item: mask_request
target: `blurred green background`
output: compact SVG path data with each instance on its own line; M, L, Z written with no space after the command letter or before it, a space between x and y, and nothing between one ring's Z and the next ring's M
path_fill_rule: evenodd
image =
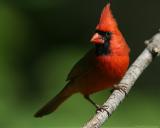
M1 0L0 3L0 127L3 128L69 128L77 128L83 125L95 112L95 108L90 104L79 94L75 94L62 105L59 108L55 113L40 119L33 118L33 115L44 103L54 96L64 87L67 74L73 66L92 46L89 42L91 36L99 19L100 13L106 2L105 0L36 0L16 0L12 1L8 0ZM159 100L160 94L159 65L160 59L156 59L151 65L143 74L136 83L129 95L103 127L111 128L114 127L127 127L136 126L140 128L148 126L150 128L160 126L160 104ZM157 32L160 27L160 7L159 9L160 1L158 0L147 1L143 0L137 0L131 1L125 0L121 1L117 0L112 0L112 10L119 24L119 26L131 48L131 63L141 52L145 46L143 42ZM109 95L109 91L103 91L91 96L97 103L102 104Z

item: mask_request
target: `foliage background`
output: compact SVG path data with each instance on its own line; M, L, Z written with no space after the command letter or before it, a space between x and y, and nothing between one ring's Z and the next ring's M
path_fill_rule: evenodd
M65 85L65 79L72 66L85 54L88 49L92 47L89 42L91 36L99 19L100 13L106 2L105 0L52 0L4 0L6 1L1 0L0 3L0 103L0 126L4 128L63 128L80 127L94 114L95 110L80 94L76 94L70 98L54 113L44 118L36 119L33 116L34 112L42 105L52 97L56 95ZM136 85L127 98L104 126L109 128L116 127L132 127L136 126L141 128L144 127L156 127L160 126L160 110L159 112L160 104L159 99L160 95L159 64L160 60L158 58L144 73L136 83ZM137 57L144 48L144 40L150 38L160 27L159 7L160 1L158 0L147 1L143 0L133 0L135 1L122 0L124 1L112 0L112 9L121 30L126 38L131 49L131 63ZM93 99L99 104L103 103L104 99L109 95L109 91L103 91L93 95Z

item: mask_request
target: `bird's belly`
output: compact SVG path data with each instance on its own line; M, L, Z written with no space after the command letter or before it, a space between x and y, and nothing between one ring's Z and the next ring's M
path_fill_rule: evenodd
M110 83L102 81L98 83L91 83L87 85L86 86L85 88L81 88L81 93L85 95L89 95L96 92L109 88L111 88L113 85L113 83Z
M88 73L78 80L77 81L77 82L80 92L84 94L84 95L88 95L94 93L105 89L110 88L115 84L117 83L117 80L111 79L106 75L102 74L102 73L95 70L94 69L94 73Z
M80 92L87 95L88 93L88 95L93 93L96 92L109 88L113 87L113 85L118 83L121 79L126 71L129 63L128 58L128 57L123 56L121 57L116 57L114 58L112 57L111 63L107 62L109 60L104 61L103 59L103 63L97 64L99 65L93 68L93 69L86 73L84 75L77 79L77 82Z

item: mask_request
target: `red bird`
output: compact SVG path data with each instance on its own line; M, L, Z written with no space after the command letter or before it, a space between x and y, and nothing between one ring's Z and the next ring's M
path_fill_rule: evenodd
M99 91L109 88L114 88L114 85L118 83L121 80L125 73L128 67L129 63L129 54L130 50L123 36L118 28L117 24L112 14L110 7L110 3L108 3L102 12L99 24L97 26L94 34L91 40L92 43L95 47L90 50L73 68L69 74L67 80L69 81L68 83L60 93L52 99L43 107L35 114L35 117L41 117L55 111L60 104L62 103L69 97L75 93L80 93L89 101L94 105L97 107L97 105L88 97L92 94Z

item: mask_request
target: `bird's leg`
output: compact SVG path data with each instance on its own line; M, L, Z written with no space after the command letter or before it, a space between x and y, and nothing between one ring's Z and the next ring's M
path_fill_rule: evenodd
M86 100L87 100L93 105L96 107L96 113L106 111L109 117L110 115L110 113L106 110L108 107L104 105L102 106L97 105L88 95L86 95L84 96Z
M86 100L90 102L95 108L96 106L96 109L99 109L100 108L99 105L98 105L87 95L84 96Z

